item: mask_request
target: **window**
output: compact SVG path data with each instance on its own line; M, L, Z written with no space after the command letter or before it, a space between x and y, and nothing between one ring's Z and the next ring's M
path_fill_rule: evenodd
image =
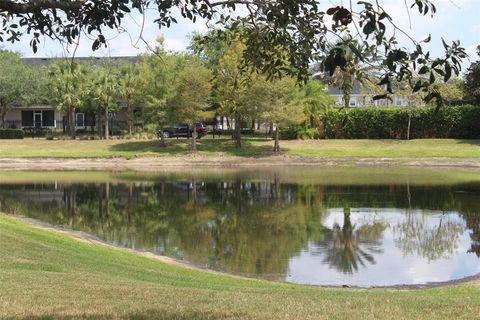
M53 127L55 126L54 111L52 110L44 110L46 111L42 111L42 127Z
M22 127L33 127L33 117L34 119L33 111L22 111L21 114L22 123Z
M94 127L96 124L95 114L87 113L84 118L85 121L84 122L85 126L92 127Z
M76 113L75 115L75 119L76 127L85 127L85 117L84 113Z

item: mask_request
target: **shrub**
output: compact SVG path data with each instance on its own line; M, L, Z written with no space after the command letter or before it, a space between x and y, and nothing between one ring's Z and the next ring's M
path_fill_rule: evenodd
M283 129L280 130L280 139L286 140L301 139L301 140L318 139L319 137L319 133L317 128L312 128L307 125L303 124L305 125L296 125Z
M324 125L324 131L321 135L328 139L340 138L345 139L405 139L407 136L409 116L411 121L410 132L410 138L448 138L471 139L480 139L480 106L463 105L459 106L449 106L438 109L432 107L416 108L361 108L353 109L347 114L342 110L331 110L322 115L321 120Z
M25 135L25 133L23 130L19 129L0 129L0 139L23 139Z

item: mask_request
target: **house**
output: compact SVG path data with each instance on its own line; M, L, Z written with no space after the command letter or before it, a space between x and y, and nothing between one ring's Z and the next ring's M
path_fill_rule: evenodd
M360 86L357 84L353 86L352 91L350 97L349 106L353 108L356 107L381 106L386 107L405 107L410 105L407 98L401 95L391 95L392 101L385 99L373 101L374 94L363 93ZM330 95L334 98L337 106L343 106L344 104L343 92L341 88L333 86L328 86L328 91Z
M42 129L61 130L65 131L67 126L67 119L66 114L50 105L40 104L27 106L17 105L10 108L5 115L5 127L9 128L24 129ZM75 113L74 119L75 123L76 130L95 130L96 126L96 115L92 113L87 113L79 111ZM109 116L111 130L118 129L125 129L127 117L124 109L118 112ZM139 58L135 56L127 56L125 57L111 57L107 58L89 57L83 57L75 58L76 61L102 61L106 59L121 62L127 62L134 63L138 62ZM59 58L23 58L24 63L46 68L51 62Z

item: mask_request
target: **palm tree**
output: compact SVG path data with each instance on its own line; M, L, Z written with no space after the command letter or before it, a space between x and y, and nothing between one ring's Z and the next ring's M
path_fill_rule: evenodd
M49 74L51 78L50 84L50 88L52 92L52 96L53 104L57 106L58 109L63 110L67 113L67 130L72 138L75 138L75 111L82 105L83 99L85 79L85 69L78 63L65 60L58 60L49 67Z
M361 62L367 60L371 61L373 58L364 59L366 57L361 58L357 53L362 52L367 49L362 48L363 45L354 39L348 39L348 40L336 43L330 50L333 51L339 51L344 60L344 67L337 67L334 73L329 77L325 77L328 83L331 85L341 88L343 95L343 101L346 112L348 113L350 105L350 100L352 91L356 83L363 85L370 81L371 75L374 69L373 65L367 65Z
M97 67L92 74L93 77L89 90L88 90L90 98L98 107L99 136L109 140L109 112L113 111L118 108L119 86L118 75L111 69L103 67ZM102 132L102 121L103 123L103 135Z
M326 90L325 86L318 80L311 79L307 82L303 88L304 94L303 101L305 114L308 116L309 120L308 120L311 128L315 128L315 123L319 116L330 108L334 104L334 100L329 94Z
M344 220L342 228L336 222L332 229L327 229L322 233L322 237L317 243L319 250L325 255L324 262L335 268L342 273L351 273L358 270L359 265L366 266L366 263L375 264L374 255L383 252L379 247L381 245L379 240L386 227L384 223L380 222L376 222L370 225L363 225L358 228L351 223L350 214L350 207L344 208Z

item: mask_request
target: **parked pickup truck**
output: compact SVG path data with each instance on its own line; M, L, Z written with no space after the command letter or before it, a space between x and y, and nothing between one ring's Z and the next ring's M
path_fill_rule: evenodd
M177 137L192 137L193 131L193 126L192 126L181 124L171 127L165 128L162 130L158 130L156 133L159 138L160 138L163 133L164 138ZM206 135L208 131L206 127L201 123L196 123L196 128L197 138L200 138Z

